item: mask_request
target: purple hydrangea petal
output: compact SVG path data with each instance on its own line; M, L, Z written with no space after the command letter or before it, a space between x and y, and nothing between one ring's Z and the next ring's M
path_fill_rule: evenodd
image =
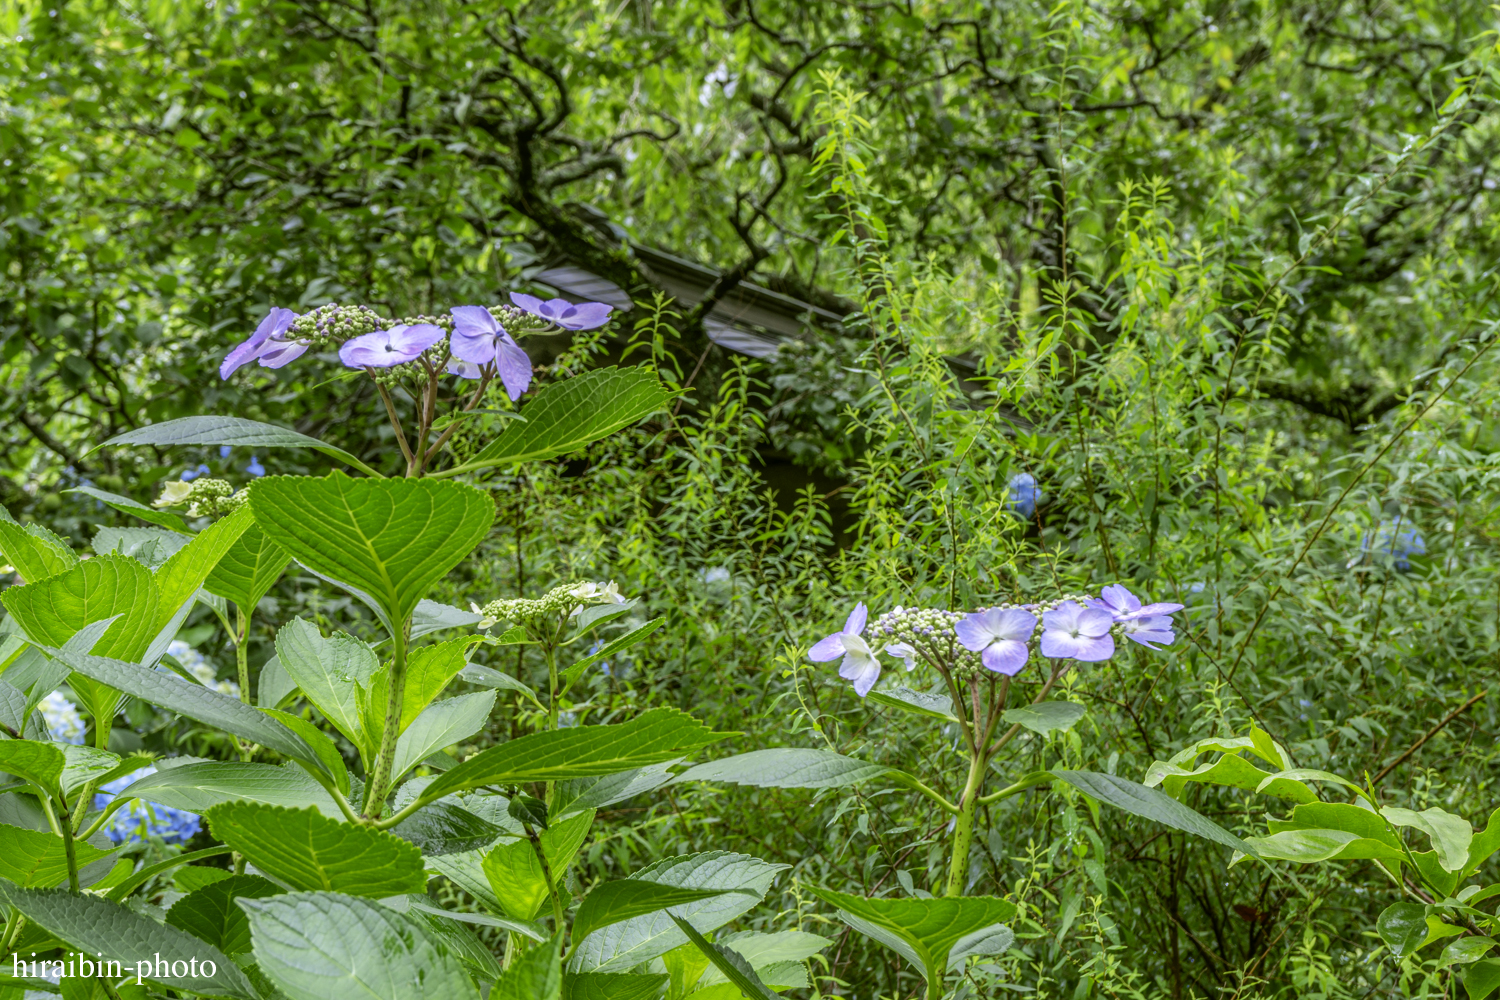
M1021 670L1029 658L1029 651L1026 642L1013 639L1005 639L993 643L984 649L981 655L981 661L985 669L1008 676L1013 676Z
M338 356L350 368L375 367L392 367L412 361L441 340L444 334L441 328L430 324L400 324L387 330L377 331L351 339L341 346Z
M455 358L451 358L445 367L446 373L466 379L476 380L482 377L481 366L475 363Z
M510 297L512 302L517 308L542 318L549 318L544 311L545 305L543 301L537 297L523 293L511 292Z
M275 369L283 367L303 355L308 349L308 345L297 341L272 341L264 345L257 358L258 363L264 367Z
M527 353L513 342L498 341L495 352L495 359L501 380L511 401L515 401L526 391L532 379L532 363Z
M292 309L272 308L251 336L231 350L222 363L220 369L221 379L226 379L240 367L256 358L265 342L284 333L296 316Z
M852 681L855 692L863 699L878 681L881 671L880 662L871 655L851 652L845 656L839 671L840 677Z
M476 337L481 336L494 336L503 331L502 327L486 307L478 306L457 306L449 309L454 321L454 336Z
M432 324L411 324L392 327L390 333L392 351L406 355L412 361L423 352L439 343L445 335L442 328Z
M1165 602L1160 602L1144 606L1128 615L1119 617L1120 621L1151 617L1170 614L1183 610L1185 606L1181 604Z
M1101 593L1102 602L1106 609L1116 614L1128 614L1138 611L1141 606L1140 600L1124 586L1119 584L1114 584L1102 588Z
M809 659L815 662L827 662L839 657L845 653L842 633L835 633L826 637L813 645L807 654Z
M1109 659L1114 653L1113 637L1107 634L1101 637L1074 636L1062 631L1048 631L1043 634L1041 641L1041 651L1043 655L1053 658L1071 658L1087 662L1097 662Z
M1138 631L1128 631L1124 633L1125 637L1148 648L1155 649L1160 648L1152 643L1159 643L1163 645L1171 645L1175 639L1175 633L1170 630L1147 629Z
M587 302L569 306L554 322L565 328L578 331L595 329L608 322L614 307L605 303Z
M867 622L868 610L864 602L859 602L847 619L843 630L844 634L861 635Z

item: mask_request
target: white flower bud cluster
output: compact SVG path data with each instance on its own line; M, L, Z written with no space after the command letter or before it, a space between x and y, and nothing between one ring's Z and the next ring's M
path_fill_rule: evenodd
M921 659L945 665L955 674L962 676L981 669L979 655L963 648L957 641L953 626L964 617L963 613L934 609L904 608L898 607L876 619L871 630L871 644L903 644L916 651Z
M329 303L295 318L286 334L286 339L307 341L313 350L325 350L336 346L353 337L388 328L394 324L366 306L346 306Z
M577 615L587 605L627 603L615 582L602 583L580 581L552 588L539 599L515 598L494 600L483 606L472 605L474 612L483 616L477 627L485 629L501 621L528 627L538 622Z
M189 482L172 481L166 485L161 496L153 503L153 507L162 508L189 505L186 512L189 517L223 516L238 510L248 499L248 486L236 492L228 482L218 479L201 477Z

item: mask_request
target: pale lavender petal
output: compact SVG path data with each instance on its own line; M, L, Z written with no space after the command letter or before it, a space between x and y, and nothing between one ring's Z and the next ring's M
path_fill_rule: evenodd
M383 357L387 354L389 345L388 331L374 331L346 341L339 349L339 356L346 366L355 369L384 363Z
M503 329L486 307L479 306L460 306L450 308L450 314L454 317L454 336L494 336Z
M1035 615L1020 609L1010 608L1008 609L990 609L989 613L993 633L997 638L1023 641L1029 639L1035 629L1037 621Z
M501 379L511 400L515 401L525 392L531 381L532 375L532 364L526 352L515 343L497 342L495 357Z
M227 379L235 370L257 357L263 344L270 338L280 336L297 316L292 310L277 307L271 310L248 339L231 350L222 363L220 370L222 379Z
M614 307L604 303L586 302L570 306L555 321L560 325L573 330L592 330L608 322Z
M1114 625L1114 618L1109 612L1098 609L1082 609L1077 618L1076 630L1085 636L1097 638L1108 634L1109 630Z
M1011 639L996 641L986 648L981 655L981 661L986 669L1008 676L1013 676L1018 673L1028 660L1029 652L1026 642Z
M1048 631L1043 634L1041 641L1041 651L1044 656L1055 658L1072 658L1088 662L1096 662L1107 660L1114 652L1113 638L1107 634L1101 637L1074 636L1062 631Z
M853 681L854 690L862 698L866 696L878 680L881 670L879 662L873 656L850 653L846 655L840 667L839 674L842 678Z
M255 358L260 346L251 338L234 347L225 357L220 367L221 379L226 380L240 367Z
M467 361L454 358L449 360L445 368L445 372L465 379L476 380L481 378L482 374L480 365Z
M258 362L261 366L274 369L278 369L298 358L308 350L308 344L296 341L272 341L263 346L257 357Z
M432 324L395 325L390 332L391 352L405 355L408 360L413 360L423 352L434 346L442 340L445 334L442 328Z
M978 651L984 649L992 639L981 613L974 613L963 618L954 625L954 632L960 644L965 648L971 651Z
M513 304L524 311L543 318L548 318L544 312L545 305L542 300L534 296L522 293L511 292L510 297Z
M815 662L825 662L830 661L844 654L845 650L842 633L834 633L814 644L808 652L808 658Z
M1128 631L1124 633L1126 638L1152 649L1159 648L1152 643L1167 645L1174 643L1175 634L1172 630L1145 629L1137 631Z
M1122 617L1121 620L1150 617L1169 614L1184 610L1184 605L1175 603L1161 602L1144 606L1127 616Z
M1057 629L1071 632L1077 630L1079 617L1086 609L1074 601L1064 601L1055 608L1043 613L1043 622L1046 629L1051 630Z
M1141 606L1141 601L1123 585L1116 584L1102 588L1101 593L1104 603L1108 605L1109 609L1117 613L1126 614L1139 610Z
M455 330L450 343L453 356L465 362L478 366L493 363L495 359L497 338L491 334L468 335Z
M915 660L917 652L913 647L905 643L893 643L885 646L883 652L889 655L896 656L903 660L907 671L913 671L916 664Z
M855 635L861 635L867 621L868 610L864 602L859 602L846 621L843 632Z

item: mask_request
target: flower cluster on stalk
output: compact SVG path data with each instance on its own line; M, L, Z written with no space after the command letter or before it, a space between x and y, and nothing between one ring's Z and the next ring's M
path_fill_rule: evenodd
M476 627L482 630L504 621L530 629L541 623L553 624L564 618L574 617L588 606L604 604L627 604L627 600L620 592L615 581L603 582L579 581L552 588L539 599L515 598L494 600L483 606L472 604L470 609L481 617Z
M1175 641L1172 614L1183 609L1183 605L1170 603L1145 604L1121 584L1104 587L1099 597L1069 594L1049 602L995 605L966 613L935 609L897 607L877 618L865 636L868 610L863 602L857 605L842 629L818 641L807 654L815 663L841 659L839 672L863 699L875 686L882 672L881 653L901 660L909 672L923 661L955 680L971 680L990 674L1008 678L1018 676L1035 654L1049 659L1099 663L1115 655L1117 637L1154 649Z
M167 483L158 499L152 502L152 506L160 509L187 505L187 516L192 517L218 517L233 513L248 500L248 487L237 491L225 480L199 477L189 481L173 481Z
M469 380L498 378L513 401L529 388L533 369L528 355L516 342L516 336L596 329L608 322L613 307L599 302L574 303L561 299L543 300L530 295L511 293L511 304L455 306L444 316L417 316L389 319L366 306L324 305L300 315L284 308L273 308L248 339L232 348L219 367L224 380L252 360L267 368L280 368L309 351L334 350L346 367L370 372L383 386L397 380L406 366L421 362L430 372L442 372Z

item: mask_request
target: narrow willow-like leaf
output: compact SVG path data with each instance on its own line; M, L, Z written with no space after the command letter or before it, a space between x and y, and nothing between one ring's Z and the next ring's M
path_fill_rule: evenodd
M848 757L826 750L790 748L775 748L746 753L694 766L675 778L674 783L693 781L712 781L760 787L815 788L839 787L900 772L893 768Z
M1200 814L1160 791L1123 778L1098 772L1054 770L1053 775L1088 795L1131 813L1230 847L1252 857L1259 857L1255 848Z

